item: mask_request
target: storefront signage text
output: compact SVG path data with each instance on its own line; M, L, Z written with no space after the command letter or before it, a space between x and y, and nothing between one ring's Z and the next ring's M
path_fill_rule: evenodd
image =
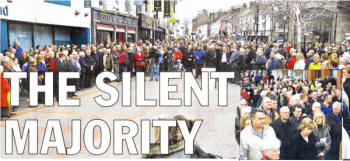
M154 20L150 18L143 15L142 18L142 27L145 28L151 29L153 28L157 28L157 21Z
M2 7L0 5L0 17L1 15L8 16L8 6Z
M137 26L137 19L131 19L133 18L126 17L115 15L108 14L104 13L98 13L97 15L97 19L101 21L112 23L125 24Z

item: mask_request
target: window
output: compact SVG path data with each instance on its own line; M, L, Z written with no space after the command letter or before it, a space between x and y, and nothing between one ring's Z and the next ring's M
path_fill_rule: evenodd
M61 5L70 6L71 6L71 0L44 0L45 2L57 4Z

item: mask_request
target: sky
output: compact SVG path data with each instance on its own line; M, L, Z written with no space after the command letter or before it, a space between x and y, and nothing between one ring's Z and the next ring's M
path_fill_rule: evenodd
M176 17L182 24L186 21L190 21L198 14L204 9L206 9L210 12L214 12L220 10L220 9L224 10L228 10L232 7L230 6L241 5L245 2L246 3L250 1L248 0L178 0L178 3L176 7L176 14L175 12Z

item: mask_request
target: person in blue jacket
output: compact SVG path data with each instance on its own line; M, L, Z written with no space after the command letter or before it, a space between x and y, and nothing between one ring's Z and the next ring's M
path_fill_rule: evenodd
M198 76L202 74L201 69L203 66L204 62L203 57L204 59L204 53L205 55L203 48L202 50L200 46L197 46L197 48L195 52L194 53L195 64L196 74L196 78L200 77Z
M16 56L18 59L18 61L22 60L22 55L23 49L19 46L18 41L14 41L14 45L13 46L16 51Z
M283 69L282 60L278 58L277 57L275 53L275 51L271 51L270 56L270 58L268 62L267 63L267 68L268 70Z

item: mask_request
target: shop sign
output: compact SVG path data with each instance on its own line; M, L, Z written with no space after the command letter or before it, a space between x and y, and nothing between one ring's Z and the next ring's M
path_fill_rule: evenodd
M157 28L157 21L152 18L148 17L147 17L144 15L140 16L142 17L141 21L142 23L142 27L145 28L146 28L150 29Z
M0 16L5 15L3 16L8 16L8 6L3 6L5 7L0 6Z
M119 24L125 24L137 26L137 19L135 19L128 17L118 15L114 15L106 13L98 12L97 15L97 20L100 20L102 22L116 24L116 23Z

